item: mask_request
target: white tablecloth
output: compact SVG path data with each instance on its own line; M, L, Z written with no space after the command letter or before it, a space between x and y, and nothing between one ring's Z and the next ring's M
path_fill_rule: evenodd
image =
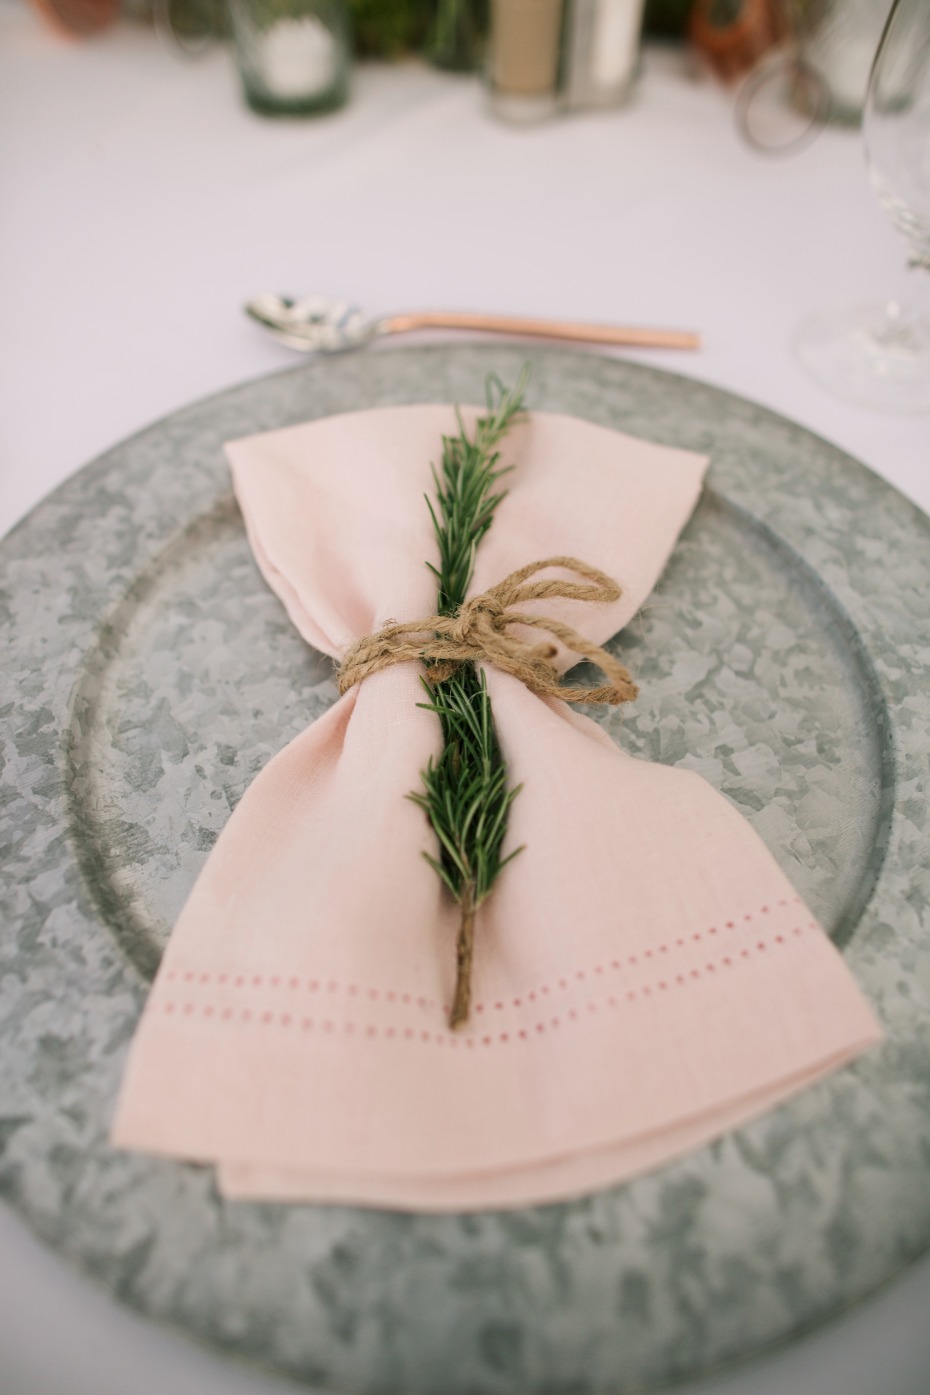
M706 343L701 354L643 353L635 356L752 397L841 445L930 511L930 417L890 417L835 401L807 379L790 354L791 334L807 312L826 303L903 295L930 302L930 279L905 276L904 249L869 190L857 135L831 129L793 158L763 158L740 144L731 116L732 96L699 74L680 51L649 50L634 98L625 109L514 131L489 119L477 80L441 74L415 63L361 69L348 108L326 119L282 123L258 119L243 107L229 53L218 47L200 62L180 62L150 32L125 26L83 44L55 37L15 0L0 0L0 372L0 533L73 470L124 436L193 399L296 361L243 318L239 304L256 290L323 291L349 297L374 312L421 307L488 310L701 329ZM0 1208L0 1392L16 1395L260 1395L285 1388L270 1376L239 1368L116 1307L32 1240L12 1213ZM924 1395L930 1390L930 1261L917 1265L859 1310L784 1351L688 1389L699 1395Z

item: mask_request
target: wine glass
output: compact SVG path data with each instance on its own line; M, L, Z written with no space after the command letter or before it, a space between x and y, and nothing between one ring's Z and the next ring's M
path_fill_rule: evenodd
M910 245L909 266L930 270L930 0L894 0L872 67L863 117L863 134L870 179L880 203ZM869 304L817 313L803 323L794 344L804 366L826 387L865 406L901 412L930 410L930 319L894 300L883 305Z

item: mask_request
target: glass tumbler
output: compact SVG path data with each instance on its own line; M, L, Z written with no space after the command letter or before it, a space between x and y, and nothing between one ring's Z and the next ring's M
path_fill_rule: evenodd
M802 61L823 81L828 97L829 119L840 123L857 124L862 116L872 62L893 0L795 0L794 8L797 12L796 28Z
M267 115L303 115L333 110L347 99L350 62L350 26L346 0L229 0L235 51L246 100L252 109Z

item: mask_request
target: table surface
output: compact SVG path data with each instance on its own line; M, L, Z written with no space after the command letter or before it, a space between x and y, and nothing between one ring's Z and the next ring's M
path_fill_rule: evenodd
M0 233L0 354L5 392L0 428L0 533L80 465L137 429L196 398L296 362L241 316L241 302L262 289L347 296L372 311L450 308L701 329L701 353L644 352L627 356L691 375L758 401L837 443L930 512L930 417L881 415L832 398L806 377L792 356L791 337L806 313L830 303L905 297L928 308L930 279L904 272L904 247L871 196L856 132L829 128L799 154L774 159L750 152L735 133L731 93L708 79L682 50L649 48L633 98L623 109L513 130L489 118L477 79L437 73L417 63L361 67L347 108L324 119L288 122L264 121L243 108L230 54L220 45L196 61L183 61L148 30L125 25L83 44L56 37L16 0L0 0L0 176L4 193ZM270 1395L290 1384L227 1361L116 1306L34 1241L12 1213L0 1207L0 1390L17 1395ZM930 1387L930 1256L867 1303L782 1351L680 1389L695 1395L875 1395L926 1395Z

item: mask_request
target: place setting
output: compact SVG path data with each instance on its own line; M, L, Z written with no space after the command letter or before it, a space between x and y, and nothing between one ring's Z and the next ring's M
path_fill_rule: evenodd
M53 1250L143 1317L308 1388L337 1392L662 1392L784 1345L873 1295L930 1245L927 883L930 535L926 514L863 463L795 420L699 376L715 337L703 324L450 309L400 310L313 287L240 294L249 351L294 350L293 363L178 407L63 479L0 542L4 593L3 936L0 942L0 1195ZM930 27L915 0L894 0L861 105L878 196L924 266L926 169L912 153L930 132ZM460 40L485 57L491 119L530 129L599 108L564 53L609 53L607 3L585 29L578 5L553 90L499 95L495 63L529 61L507 4ZM852 393L886 414L921 412L921 327L891 308L892 330L860 331ZM811 62L811 37L779 27L753 64ZM609 101L628 100L634 77L627 45ZM798 361L826 380L808 352L811 320L796 342ZM346 97L307 106L311 120L329 120Z

